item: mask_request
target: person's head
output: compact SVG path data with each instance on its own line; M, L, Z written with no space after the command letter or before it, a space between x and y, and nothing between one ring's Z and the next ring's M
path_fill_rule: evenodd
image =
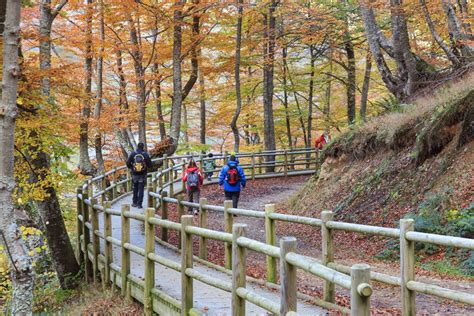
M196 162L195 163L194 159L190 159L188 164L188 168L195 167L197 167Z
M210 153L208 155L209 158L213 157L213 155L214 154Z
M137 144L137 150L144 150L144 143L140 142Z
M236 156L235 155L231 155L229 159L229 161L234 161L235 163L236 159Z

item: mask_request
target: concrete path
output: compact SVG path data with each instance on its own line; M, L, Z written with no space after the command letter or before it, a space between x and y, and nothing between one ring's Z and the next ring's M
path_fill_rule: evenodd
M194 279L194 306L202 311L206 311L206 315L231 315L231 294L198 281ZM181 277L180 273L156 263L155 272L156 287L173 297L180 300L181 296ZM130 218L131 234L130 232L131 244L144 248L145 244L145 240L143 230L143 223ZM266 298L275 302L279 302L280 298L279 293L252 283L247 283L247 288ZM325 315L326 311L321 308L302 301L298 301L298 315ZM194 269L220 280L231 282L231 277L228 275L210 268L204 265L194 262ZM131 273L136 276L143 278L144 274L144 258L134 253L131 253ZM155 252L159 255L179 263L181 262L180 254L157 243ZM246 302L246 315L272 315L269 312L251 303ZM117 216L112 216L112 236L118 239L121 239L121 219ZM128 195L115 202L112 206L113 209L120 210L122 204L131 204L131 195ZM113 251L113 258L114 262L120 263L121 252L119 247L114 246ZM99 216L101 230L103 230L103 216ZM131 211L143 214L143 210L132 208ZM101 252L103 252L103 243L101 246ZM144 207L146 207L146 201L144 201Z

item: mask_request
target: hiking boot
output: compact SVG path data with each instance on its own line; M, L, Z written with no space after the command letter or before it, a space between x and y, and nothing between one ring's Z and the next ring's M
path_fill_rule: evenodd
M139 206L138 205L134 203L130 206L135 207Z
M198 210L194 210L193 213L193 215L197 216L199 213L199 211Z
M144 207L142 205L138 205L137 207L138 209L142 209Z

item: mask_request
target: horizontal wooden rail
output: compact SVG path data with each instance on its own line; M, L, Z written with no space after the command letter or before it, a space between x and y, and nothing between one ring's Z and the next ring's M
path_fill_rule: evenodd
M148 256L149 259L164 266L172 269L176 271L181 272L181 266L180 264L173 261L165 258L154 253L149 253Z
M188 268L185 272L187 276L202 282L213 287L220 289L227 292L231 292L232 290L232 283L228 282L209 276L194 269Z
M124 246L125 249L130 250L130 251L142 256L145 256L145 250L142 248L135 245L129 243L125 243Z
M265 213L262 211L257 211L245 209L235 208L229 208L228 211L231 214L235 215L251 217L258 218L265 218Z
M177 223L167 220L160 219L156 217L153 217L148 219L149 223L157 226L175 230L177 231L181 230L181 224Z
M125 211L127 212L124 212L124 216L128 218L137 220L138 221L144 222L145 220L145 216L142 214L129 211Z
M466 293L458 291L448 289L434 285L424 283L415 281L408 281L406 285L410 290L425 294L436 296L442 298L448 299L467 304L474 305L474 295L470 293Z
M326 222L326 226L332 229L357 232L367 234L384 236L398 238L400 235L400 229L382 227L366 225L357 224L341 222L331 221Z
M291 264L305 271L313 274L325 280L330 281L344 288L349 289L351 288L351 282L350 277L342 273L333 270L317 262L312 258L294 253L288 253L285 258Z
M412 231L405 234L405 238L411 241L422 242L428 243L445 246L449 246L462 248L474 250L474 239L470 239L457 237L440 235L427 233L417 232Z
M237 240L238 245L240 246L257 252L263 254L270 256L274 258L279 258L280 254L280 249L277 247L269 245L265 243L261 242L245 237L239 237Z
M236 289L237 295L243 299L252 303L273 313L276 315L280 315L280 305L275 303L272 301L262 296L261 296L250 290L245 288L240 287Z
M189 226L187 227L186 228L186 232L190 234L203 237L220 241L225 242L232 242L232 234L211 230L194 226Z

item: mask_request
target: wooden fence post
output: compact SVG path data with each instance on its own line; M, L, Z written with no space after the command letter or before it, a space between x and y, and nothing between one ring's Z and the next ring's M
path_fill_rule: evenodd
M164 154L163 157L163 168L164 170L168 169L169 165L168 161L168 157L167 154ZM169 179L169 174L167 170L164 174L164 182L167 183L168 183Z
M237 295L237 288L245 288L246 280L246 250L244 247L240 247L237 242L238 238L246 235L247 225L245 224L234 224L232 231L232 316L245 316L245 300L241 298Z
M225 151L224 156L224 165L226 165L228 161L228 151Z
M183 215L185 215L184 207L182 203L183 199L182 195L178 195L177 198L178 201L177 206L178 218L178 222L181 223L181 219ZM182 236L181 235L181 231L179 231L178 234L179 241L181 241ZM178 249L181 249L181 242L177 242L179 243L177 245Z
M121 267L121 296L127 296L128 279L128 275L130 272L130 251L125 248L125 244L130 242L130 222L129 218L125 216L125 212L130 211L130 204L123 204L121 207Z
M401 288L402 310L402 316L411 316L416 314L416 306L415 299L416 293L407 288L407 282L415 279L414 267L415 261L415 242L407 240L405 237L406 233L414 230L414 219L400 219L400 257L401 279Z
M186 193L186 183L183 181L181 181L182 185L181 188L181 192ZM183 178L185 173L186 167L185 163L183 161L182 172L182 177L180 178Z
M98 280L98 256L100 252L100 241L99 236L95 233L99 230L99 226L98 215L97 211L94 207L97 203L97 199L93 198L91 200L90 211L91 211L92 241L93 263L92 265L93 269L93 280L94 284L97 284Z
M171 177L170 175L169 180L169 196L172 197L174 196L174 174L173 170L170 170Z
M255 180L255 156L253 152L252 151L251 158L252 168L251 172L252 180Z
M102 173L101 186L101 188L100 188L102 192L101 197L101 204L103 204L106 200L106 194L105 190L107 187L107 181L106 177L104 173Z
M366 264L356 264L351 267L351 316L370 316L370 297L372 293L372 289L370 285L370 266Z
M76 194L77 206L76 205L77 213L77 219L76 217L77 228L76 233L77 231L77 241L76 245L77 257L79 265L82 266L84 262L84 255L82 250L81 237L82 235L83 237L83 223L79 220L79 216L81 216L83 221L86 219L84 219L83 208L83 204L82 200L83 198L82 194L83 192L82 187L78 187L76 191L77 196ZM79 198L79 195L81 195L82 199Z
M111 208L111 202L106 202L104 205L104 210L103 214L104 218L104 249L105 261L104 282L107 286L110 281L110 265L113 261L112 244L106 238L112 236L112 222L111 215L107 213L107 210Z
M317 149L315 149L315 171L318 172L319 166L319 150Z
M258 159L259 163L259 174L262 174L262 166L263 158L261 154L263 153L261 152L263 151L259 150L259 155Z
M163 190L163 175L162 170L163 170L161 167L158 171L158 186L160 190L161 193Z
M155 254L155 242L154 238L155 236L154 231L155 233L154 225L149 223L149 219L154 217L155 213L155 208L147 208L145 211L145 267L144 280L145 278L144 287L144 307L145 315L153 315L153 309L152 290L155 284L155 262L147 256L151 253Z
M208 226L208 214L207 210L204 209L204 207L207 203L207 199L205 198L200 198L199 203L199 207L200 227L203 228L207 228ZM201 236L200 235L199 242L199 258L204 259L202 260L207 260L207 239Z
M329 211L323 211L321 214L322 226L321 224L322 246L322 259L321 261L323 265L327 266L334 261L333 240L333 234L331 229L326 226L326 223L333 220L333 212ZM335 292L334 283L325 279L323 290L323 299L328 302L335 303Z
M281 286L280 290L281 296L281 300L280 315L286 315L289 311L297 312L297 289L296 268L292 265L287 262L285 257L287 253L296 251L297 242L295 237L284 237L280 239L280 280Z
M117 168L115 168L113 169L112 178L112 200L114 200L118 197L117 184L116 186L117 180Z
M275 210L275 204L265 204L265 229L266 243L269 245L276 246L276 237L275 224L274 220L269 217ZM272 283L276 283L276 259L272 257L267 255L266 257L267 269L267 281Z
M287 151L285 148L284 155L284 176L287 177L288 175L288 156Z
M89 220L89 206L84 201L89 199L88 190L85 191L87 192L83 192L83 202L82 206L83 216L83 220L82 224L83 228L83 240L85 263L85 276L86 282L91 282L92 273L93 269L92 268L92 263L89 257L88 252L88 246L90 243L91 233L89 228L86 224Z
M233 206L232 200L228 200L224 201L224 216L225 232L228 233L232 233L233 221L233 215L229 213L228 209L233 207L231 206ZM232 269L232 244L229 243L225 243L225 268L230 269Z
M186 316L190 313L189 312L193 307L193 279L186 274L186 269L192 269L193 265L193 248L192 235L187 233L186 232L186 227L193 225L193 215L183 215L181 219L181 260L181 285L182 289L181 298L181 315Z
M153 192L152 183L153 180L148 177L147 178L146 194L147 202L147 207L152 207L153 203L153 198L150 194L150 192Z
M165 201L165 197L166 199L168 195L166 191L162 191L161 194L161 206L160 204L161 210L161 219L166 220L168 219L168 202ZM168 229L164 227L161 227L161 239L165 242L169 241L168 240Z

